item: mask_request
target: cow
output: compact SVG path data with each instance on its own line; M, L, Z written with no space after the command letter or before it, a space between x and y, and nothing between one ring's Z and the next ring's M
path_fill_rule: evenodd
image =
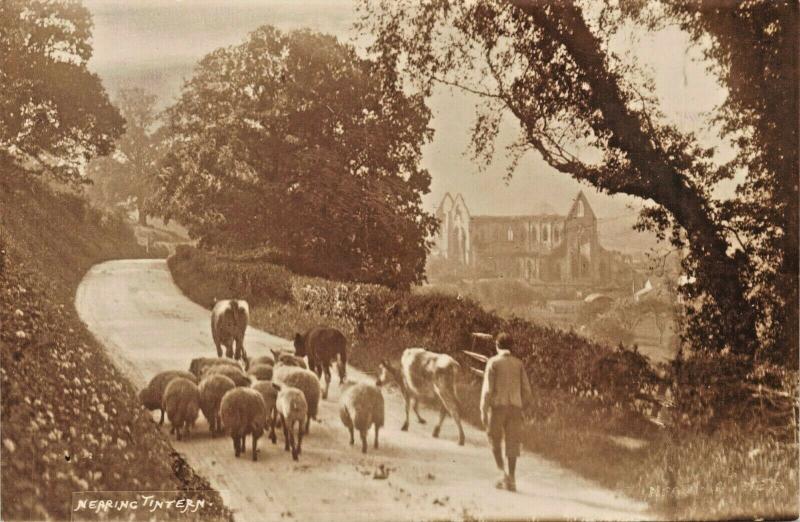
M249 365L246 352L243 343L244 336L249 320L249 305L245 300L229 299L216 301L213 307L211 317L211 325L212 337L217 350L218 357L222 357L221 345L226 347L226 357L244 361L246 369Z
M380 385L391 380L399 385L405 402L406 415L402 430L407 432L409 425L409 411L412 406L419 422L424 425L425 421L418 412L418 402L420 398L440 399L440 415L439 422L431 434L437 438L446 415L449 413L453 418L459 430L458 445L464 445L465 439L460 413L461 407L455 389L455 380L461 366L451 356L429 351L423 348L408 348L402 353L399 369L387 360L381 362L376 384Z
M322 396L326 400L331 379L330 367L333 360L336 359L340 385L344 382L346 376L347 354L347 340L342 332L334 328L318 326L312 328L303 335L296 333L294 340L295 354L300 357L308 356L308 368L315 372L321 381L324 373L325 381Z

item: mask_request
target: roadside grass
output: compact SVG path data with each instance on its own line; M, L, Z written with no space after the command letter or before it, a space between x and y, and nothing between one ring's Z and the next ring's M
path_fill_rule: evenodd
M0 195L0 396L2 424L2 520L70 520L72 493L98 491L163 491L172 496L207 501L206 508L193 515L186 513L179 519L201 515L208 520L231 520L231 515L216 492L203 477L196 475L139 403L135 388L116 368L104 350L79 319L73 305L75 289L86 271L95 263L114 258L144 257L129 227L113 215L90 208L82 198L66 193L59 194L34 181L22 186L3 186ZM125 514L149 520L155 514L142 510ZM106 513L91 511L80 513L89 518L103 518Z
M596 399L548 387L546 380L556 378L545 371L540 380L532 380L537 398L524 437L525 447L605 486L649 504L655 516L671 520L796 519L798 514L798 447L796 442L726 424L709 433L682 428L660 429L626 406L601 407ZM189 298L208 307L215 297L252 296L257 304L251 308L251 324L287 338L314 325L329 324L349 333L351 364L370 373L383 358L396 358L408 346L446 347L446 341L437 341L431 332L451 327L438 338L457 345L464 316L470 316L469 326L481 326L490 332L500 324L525 336L526 323L519 321L493 323L494 317L473 309L470 303L433 294L419 295L396 301L379 299L377 303L361 303L380 318L348 317L361 309L340 301L357 300L359 289L345 289L339 283L288 274L285 279L269 277L268 292L252 295L252 285L237 286L236 281L245 281L236 262L194 249L181 249L168 260L175 282ZM548 341L545 347L557 360L531 359L535 363L550 365L567 380L592 368L584 361L573 358L582 341L572 333L540 331ZM479 426L478 406L480 382L465 371L457 386L467 421ZM623 395L614 399L631 407L626 388L621 388ZM257 269L245 262L240 270L251 275ZM283 273L283 268L273 266L264 273ZM348 313L331 313L334 308L344 308ZM588 348L602 352L604 348L587 344ZM285 290L287 282L292 289L288 300ZM375 288L376 295L392 296ZM622 380L628 370L623 366Z

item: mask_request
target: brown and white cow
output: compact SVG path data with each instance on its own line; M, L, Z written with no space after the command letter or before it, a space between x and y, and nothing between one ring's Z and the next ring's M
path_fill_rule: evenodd
M419 398L438 398L441 404L439 422L433 431L433 437L438 437L445 417L449 413L453 418L459 430L459 445L464 445L465 437L460 417L460 406L455 389L455 384L460 365L449 355L432 352L422 348L408 348L402 354L399 369L386 360L381 363L377 383L379 385L392 380L398 384L405 400L406 418L401 430L406 431L409 425L409 411L412 406L418 420L422 424L426 423L417 410Z
M226 348L225 357L244 360L246 369L248 365L248 359L243 343L245 333L249 320L249 306L246 300L229 299L217 301L212 309L211 320L212 337L218 353L218 357L222 357L221 345Z

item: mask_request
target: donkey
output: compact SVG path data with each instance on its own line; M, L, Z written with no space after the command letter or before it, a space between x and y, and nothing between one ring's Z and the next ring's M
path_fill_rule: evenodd
M322 392L323 399L327 399L331 376L330 367L333 360L336 359L340 385L344 382L346 377L347 355L347 340L343 333L334 328L318 326L312 328L303 335L296 333L294 340L295 354L300 357L307 356L309 368L316 373L320 380L325 376L325 385Z
M461 407L455 389L455 382L460 366L450 355L432 352L422 348L408 348L402 354L399 369L386 360L379 365L379 374L376 384L380 385L391 380L399 385L405 402L406 418L401 430L407 431L409 426L409 411L412 406L419 422L424 425L425 421L418 412L418 402L420 398L440 399L440 419L432 434L437 439L443 422L448 412L453 418L459 430L458 445L464 445L465 438L460 415Z

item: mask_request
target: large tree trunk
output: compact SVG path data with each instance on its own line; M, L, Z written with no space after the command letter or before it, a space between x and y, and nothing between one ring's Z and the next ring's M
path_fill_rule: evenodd
M611 133L611 146L625 153L630 163L641 175L638 180L623 179L586 180L611 193L625 193L654 201L670 212L676 221L686 232L697 269L697 278L703 288L715 302L721 313L721 330L727 345L735 352L753 354L757 346L755 317L748 305L746 286L742 280L744 271L739 260L728 255L729 245L723 228L713 220L708 202L683 173L665 161L663 151L656 149L649 135L643 131L641 118L630 110L624 100L618 76L609 69L604 52L599 41L587 26L580 9L570 2L543 3L535 0L508 0L530 18L548 37L562 45L582 72L581 80L590 84L592 104L603 114L596 130Z

